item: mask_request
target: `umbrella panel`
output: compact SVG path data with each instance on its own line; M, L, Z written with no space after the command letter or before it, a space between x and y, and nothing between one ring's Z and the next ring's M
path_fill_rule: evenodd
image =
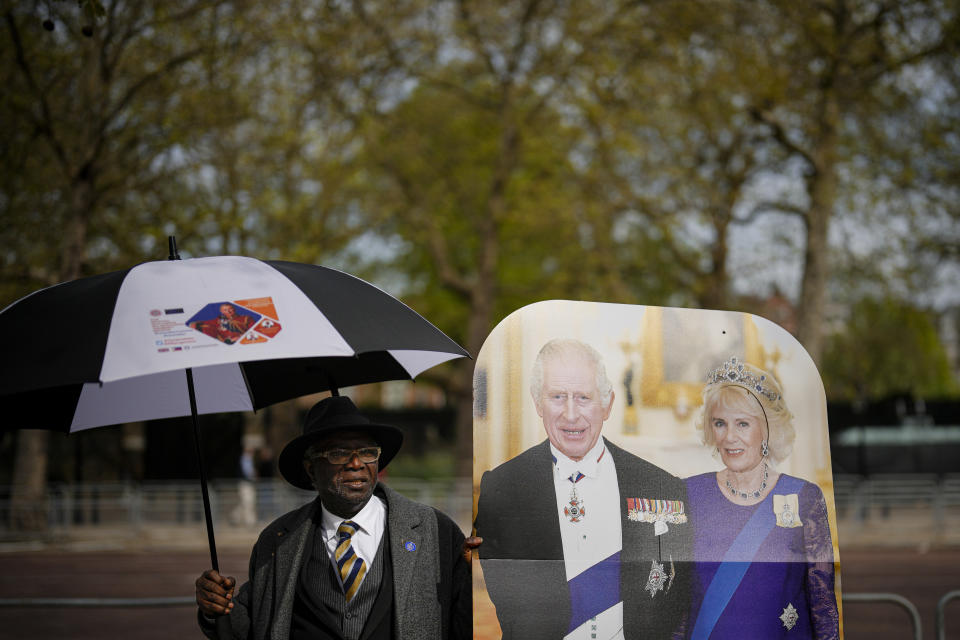
M279 402L314 393L385 380L410 379L423 368L451 358L450 354L438 353L423 362L423 354L392 353L380 351L351 357L326 357L282 359L200 367L193 369L198 415L258 410ZM92 383L69 385L1 395L0 400L7 409L0 431L24 428L42 428L65 432L74 432L94 427L190 415L185 370L176 370L100 384ZM410 359L421 359L414 368ZM397 357L407 361L402 366Z

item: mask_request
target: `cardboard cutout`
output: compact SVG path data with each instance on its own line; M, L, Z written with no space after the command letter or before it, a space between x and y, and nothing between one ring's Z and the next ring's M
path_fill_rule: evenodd
M782 328L760 317L742 313L549 300L515 311L493 330L478 355L474 381L474 511L476 535L484 537L474 564L474 638L537 638L744 637L841 638L838 550L824 390L815 366L801 345Z

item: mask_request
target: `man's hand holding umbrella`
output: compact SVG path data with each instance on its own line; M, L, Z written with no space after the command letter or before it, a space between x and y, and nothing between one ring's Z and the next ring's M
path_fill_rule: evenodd
M227 577L221 576L214 568L204 572L196 581L196 600L201 612L210 619L229 613L234 607L232 600L237 579L231 576Z

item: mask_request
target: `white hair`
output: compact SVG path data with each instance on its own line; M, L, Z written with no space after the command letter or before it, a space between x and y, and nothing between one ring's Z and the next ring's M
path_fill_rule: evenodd
M545 361L567 355L578 355L593 363L596 370L596 389L604 408L608 409L612 399L613 387L607 375L601 354L593 347L588 344L571 338L554 339L543 345L538 354L532 369L530 390L533 397L539 406L542 396Z

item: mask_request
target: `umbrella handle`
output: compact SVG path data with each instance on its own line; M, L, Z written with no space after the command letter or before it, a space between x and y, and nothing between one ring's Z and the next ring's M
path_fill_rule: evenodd
M192 368L187 368L186 370L191 413L194 429L194 437L196 448L204 509L209 548L212 568L219 573L219 569L210 503L208 488L201 447L200 433Z
M328 383L329 389L331 396L336 397L340 395L336 381L332 374L328 373Z

